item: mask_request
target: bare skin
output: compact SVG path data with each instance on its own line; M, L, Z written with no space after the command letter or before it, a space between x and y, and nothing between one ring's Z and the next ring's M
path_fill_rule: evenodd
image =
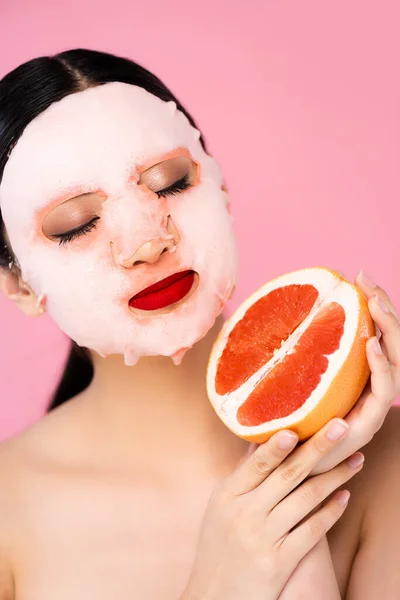
M248 449L248 444L231 434L217 418L206 397L204 386L204 372L211 344L219 328L218 324L188 355L178 369L167 358L142 359L134 369L125 367L120 356L104 359L94 356L96 378L86 391L17 437L2 444L0 455L0 596L1 600L125 599L131 598L178 600L184 589L194 559L201 520L211 493L220 480L233 471ZM377 591L389 600L396 598L400 582L394 582L400 547L399 499L400 409L391 409L384 425L364 450L366 459L364 470L345 486L353 493L347 510L328 536L334 570L343 598L368 600L377 597ZM389 586L386 596L382 594L382 581Z

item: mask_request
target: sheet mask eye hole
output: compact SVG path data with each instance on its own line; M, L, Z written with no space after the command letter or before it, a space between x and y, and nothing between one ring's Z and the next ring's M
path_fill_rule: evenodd
M102 213L102 206L107 197L101 190L96 192L86 193L74 196L64 201L50 209L44 217L41 226L42 233L50 240L60 240L60 243L65 243L84 233L88 233L97 226L100 217Z

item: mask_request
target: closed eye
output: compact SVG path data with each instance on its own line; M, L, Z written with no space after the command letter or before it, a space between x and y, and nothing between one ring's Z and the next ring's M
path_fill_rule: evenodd
M57 239L60 245L66 244L76 238L89 232L97 226L97 222L101 217L94 217L91 221L87 223L82 226L78 227L66 232L58 234L52 234L50 238Z
M172 184L160 190L155 192L159 197L164 197L177 194L187 189L192 185L189 179L189 175L187 174Z
M89 222L81 226L60 234L52 234L51 238L58 240L59 245L64 245L70 242L74 239L87 233L96 228L99 217L95 217ZM170 185L162 189L155 192L159 197L165 197L175 195L187 189L192 185L189 179L189 175L187 173L186 175Z

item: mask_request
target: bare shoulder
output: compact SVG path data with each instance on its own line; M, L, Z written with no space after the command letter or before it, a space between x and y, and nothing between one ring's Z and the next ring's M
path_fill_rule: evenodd
M366 459L364 470L360 478L365 498L365 507L362 533L366 536L370 534L377 535L376 527L383 530L385 524L390 527L393 533L397 530L400 534L400 405L391 408L381 428L375 435L371 442L363 449Z
M33 475L45 472L56 465L62 466L62 462L68 455L68 449L73 448L73 441L79 439L77 428L80 426L79 416L79 404L73 400L43 416L40 420L13 437L0 443L0 486L8 490L8 496L17 491L21 486L25 488Z
M12 506L11 495L8 486L10 483L10 478L5 479L0 475L0 600L13 600L15 596L12 562L11 552L12 522L13 516L11 508Z
M381 428L374 436L370 443L362 449L366 459L364 470L360 477L366 497L366 520L373 517L373 513L369 508L378 502L382 503L385 499L388 501L392 498L394 493L400 493L400 406L396 406L391 408ZM398 512L399 521L400 523L400 512Z
M58 453L57 438L61 446L63 433L71 420L69 414L71 410L66 404L66 410L62 407L53 413L46 415L36 423L13 437L0 443L0 507L3 511L8 507L10 511L16 504L18 495L26 492L34 474L38 473L56 457ZM3 527L0 526L0 533Z
M34 479L34 474L40 470L40 465L44 463L46 455L50 456L49 447L49 442L60 426L60 415L48 415L39 422L13 437L0 443L0 600L13 600L15 596L14 581L15 541L20 533L21 514L26 511L29 505L30 492Z
M378 522L380 528L383 520L389 523L394 527L400 527L400 406L391 408L382 426L369 443L361 449L365 456L365 463L363 471L352 481L349 487L352 493L349 514L355 511L359 514L360 536L363 539L375 529ZM351 504L356 506L351 510Z
M36 496L42 496L49 473L55 474L62 467L63 457L67 456L66 448L71 444L73 427L76 420L73 415L76 411L73 401L45 416L39 421L13 437L0 443L0 600L14 600L14 567L16 559L15 541L21 537L24 518Z
M354 561L346 597L349 600L370 600L380 597L390 600L398 599L400 584L400 573L398 567L398 558L400 554L400 407L393 407L389 412L385 421L370 443L363 449L366 459L365 466L356 483L355 505L362 513L357 551Z
M398 433L398 428L400 425L400 405L398 406L392 406L387 415L383 424L366 448L370 456L376 455L376 451L383 450L394 444L400 449L400 439Z
M15 507L17 481L20 475L14 449L19 444L15 444L13 440L9 440L0 444L0 600L14 600L15 594L13 560L13 541L15 537L17 518Z

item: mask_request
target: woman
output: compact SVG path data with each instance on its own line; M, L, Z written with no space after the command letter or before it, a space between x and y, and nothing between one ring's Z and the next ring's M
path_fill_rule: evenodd
M369 299L370 311L384 338L381 346L375 337L366 344L372 382L346 420L335 419L302 446L292 432L281 432L256 449L226 430L210 406L204 388L206 360L221 324L220 312L233 291L236 277L236 258L227 197L220 172L189 114L158 79L132 61L93 51L77 50L29 61L0 81L0 203L2 213L1 278L3 292L29 316L47 312L73 341L67 367L48 416L0 447L0 599L39 600L127 598L199 599L352 598L398 598L396 551L399 547L398 482L399 414L393 408L381 426L400 387L400 329L397 313L384 291L360 275L356 281ZM356 451L365 445L366 466L362 472L363 455Z

